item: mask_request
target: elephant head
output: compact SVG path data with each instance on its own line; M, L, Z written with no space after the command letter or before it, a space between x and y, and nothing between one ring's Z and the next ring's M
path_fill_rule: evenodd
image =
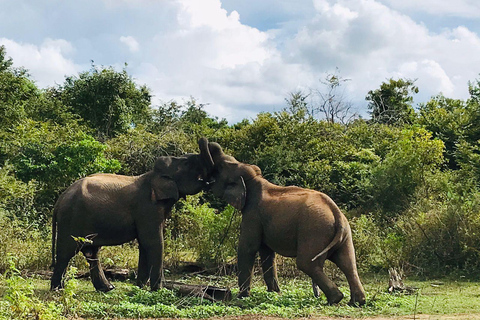
M212 187L211 190L214 195L223 199L238 210L242 210L245 205L246 197L247 195L245 182L251 180L257 176L261 176L261 172L260 168L254 165L250 165L239 162L233 157L225 154L219 144L215 143L209 143L209 148L214 164L213 178L215 182Z
M200 154L188 154L178 157L167 156L158 158L154 166L151 182L151 195L152 201L160 201L168 199L178 200L180 196L195 194L199 192L209 184L214 164L208 148L208 140L202 137L199 141Z

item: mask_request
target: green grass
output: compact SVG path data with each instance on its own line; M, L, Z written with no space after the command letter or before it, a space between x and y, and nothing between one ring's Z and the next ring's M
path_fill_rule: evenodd
M0 292L3 298L0 302L0 319L15 318L11 310L16 309L16 318L21 314L40 314L38 309L43 307L47 311L37 319L57 319L61 317L106 318L148 318L158 317L205 318L215 316L262 315L283 317L287 318L315 316L339 316L358 317L382 315L387 316L418 314L435 314L474 313L480 311L480 283L464 281L406 281L407 285L419 288L414 295L390 294L386 292L388 281L387 276L372 277L364 280L368 303L362 308L348 307L349 293L347 284L340 281L340 289L345 293L345 298L339 305L327 307L325 297L315 299L311 291L310 281L306 279L281 279L282 294L267 292L260 278L255 278L251 296L242 300L236 299L223 303L215 303L195 297L183 297L165 288L154 292L139 289L130 283L114 282L116 289L108 293L96 293L88 280L74 280L66 291L50 292L48 280L21 278L17 275L14 281L3 277L0 282ZM237 291L234 277L197 277L185 279L189 283L208 283L232 288L235 297ZM17 297L12 302L12 295Z

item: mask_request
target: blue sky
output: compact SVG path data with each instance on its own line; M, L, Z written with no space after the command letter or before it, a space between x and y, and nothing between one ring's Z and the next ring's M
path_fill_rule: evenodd
M139 84L145 84L153 91L155 104L174 99L181 102L192 97L205 104L209 113L234 123L244 118L254 118L258 112L282 110L288 93L299 90L308 92L325 89L319 80L338 69L340 76L350 80L344 84L344 96L360 114L366 115L365 97L368 91L379 87L382 82L392 77L415 79L420 91L415 102L426 101L432 96L442 93L448 97L464 99L468 97L468 82L480 78L480 2L473 0L272 0L91 0L74 1L53 0L0 0L0 45L5 45L15 64L27 68L41 88L63 83L64 78L89 69L91 60L100 65L112 65L120 70L126 61L128 71Z

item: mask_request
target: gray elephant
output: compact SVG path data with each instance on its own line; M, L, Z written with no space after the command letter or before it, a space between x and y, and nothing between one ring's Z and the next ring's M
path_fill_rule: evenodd
M242 219L238 250L238 273L239 297L249 296L253 266L257 251L260 255L261 265L268 290L279 292L275 258L275 253L288 257L296 257L297 267L312 278L314 293L318 297L318 285L325 294L329 304L335 304L343 300L343 295L334 283L325 274L323 270L325 259L333 261L345 274L349 284L351 294L350 305L365 305L365 293L357 272L355 253L349 223L337 206L327 195L313 190L290 186L286 187L274 185L262 177L261 171L257 166L241 163L234 158L225 154L217 143L209 143L209 149L215 165L213 176L215 182L211 189L214 195L222 198L242 212Z
M91 279L96 290L105 292L114 289L113 285L106 279L98 259L98 252L101 246L117 245L138 239L139 247L139 255L137 285L142 287L150 280L151 290L157 290L162 283L163 249L163 235L164 221L176 201L182 196L198 193L206 186L213 167L213 162L208 149L208 140L201 138L199 142L200 154L189 154L178 157L160 157L155 163L153 170L139 176L127 176L111 174L95 174L79 180L72 184L59 198L54 207L52 230L52 263L54 269L51 281L51 289L55 290L62 287L62 278L70 259L81 250L89 263Z

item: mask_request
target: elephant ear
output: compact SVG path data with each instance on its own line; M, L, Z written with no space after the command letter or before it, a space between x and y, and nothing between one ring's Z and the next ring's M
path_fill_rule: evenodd
M175 170L176 166L174 162L174 158L170 157L160 157L155 163L153 172L153 176L151 180L151 200L155 202L168 199L174 199L175 201L179 199L179 193L177 185L173 178L171 176Z
M176 202L179 198L179 193L178 188L176 182L172 178L165 176L155 176L151 181L151 200L154 202L170 199L174 199Z
M231 205L237 209L242 210L245 205L246 197L246 188L245 183L243 177L240 176L235 182L228 184L225 190L223 198Z

